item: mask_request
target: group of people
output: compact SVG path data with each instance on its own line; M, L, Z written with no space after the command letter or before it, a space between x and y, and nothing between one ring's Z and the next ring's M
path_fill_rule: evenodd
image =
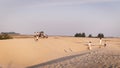
M42 31L40 32L34 32L35 35L34 36L35 41L38 41L40 37L41 38L48 38L48 35L46 34Z
M107 45L105 40L104 44L102 44L102 38L100 38L99 44L101 49L101 45L104 45L105 48L106 46ZM90 40L88 44L88 49L91 50L92 49L91 45L92 47L92 42Z

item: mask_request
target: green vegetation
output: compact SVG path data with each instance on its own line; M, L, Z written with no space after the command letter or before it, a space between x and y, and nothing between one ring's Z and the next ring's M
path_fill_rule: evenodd
M92 34L89 34L88 37L91 38L104 38L104 34L102 33L100 33L96 36L92 36ZM73 36L76 37L86 37L86 34L84 33L77 33Z
M104 38L104 34L103 33L99 33L97 37L100 38Z
M0 34L0 40L11 39L12 39L12 37L5 33L1 33L3 34Z
M86 37L86 34L84 33L77 33L73 36L78 37Z
M93 37L92 34L89 34L88 37L92 38Z

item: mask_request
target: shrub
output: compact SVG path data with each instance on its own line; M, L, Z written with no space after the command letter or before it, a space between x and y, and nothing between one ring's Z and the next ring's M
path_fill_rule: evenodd
M5 33L4 34L0 34L0 40L8 39L12 39L12 37Z

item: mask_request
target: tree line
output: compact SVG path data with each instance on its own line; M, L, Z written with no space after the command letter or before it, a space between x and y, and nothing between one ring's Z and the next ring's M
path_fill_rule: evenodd
M0 40L11 39L13 38L9 35L19 35L19 33L11 32L1 32L0 35Z
M8 39L12 39L12 37L6 33L1 33L0 36L0 40Z
M85 33L77 33L73 36L76 37L84 37L97 38L104 38L104 34L102 33L98 33L98 35L96 36L91 35L93 34L89 34L87 37Z

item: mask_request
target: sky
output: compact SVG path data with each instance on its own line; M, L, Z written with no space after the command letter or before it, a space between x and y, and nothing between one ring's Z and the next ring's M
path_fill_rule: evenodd
M97 35L98 33L102 33L106 36L113 36L117 37L118 35L120 38L120 0L0 0L0 32L15 32L23 34L32 34L35 32L44 31L46 34L51 35L67 35L71 36L75 34L75 33L84 32L88 35L88 34Z

